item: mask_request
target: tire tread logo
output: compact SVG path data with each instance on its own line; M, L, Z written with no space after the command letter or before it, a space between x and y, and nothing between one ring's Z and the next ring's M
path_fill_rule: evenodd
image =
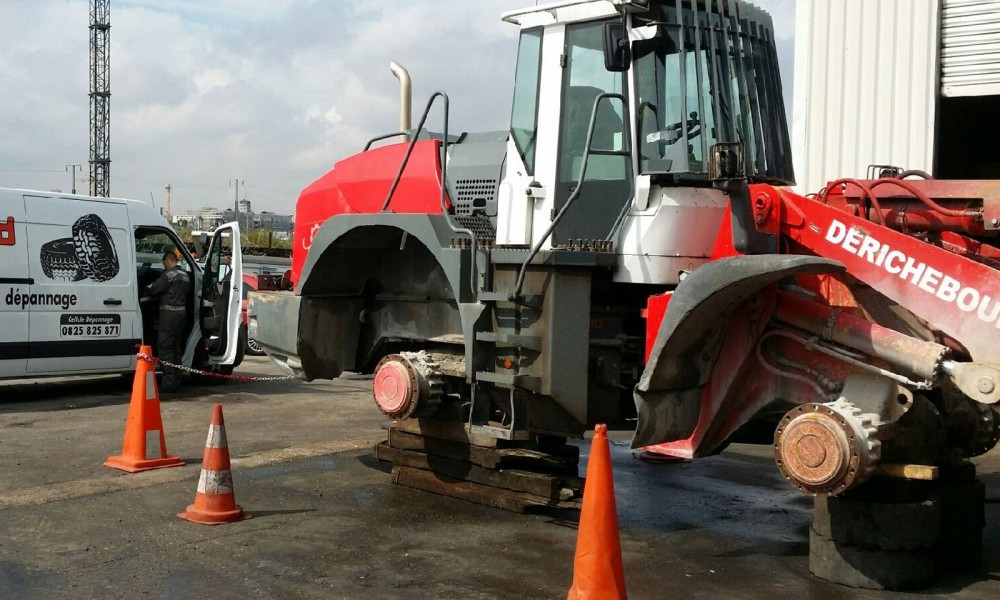
M43 272L49 279L66 282L75 282L86 278L80 267L76 254L74 241L70 238L65 238L51 241L43 245L40 252L40 259Z
M72 226L72 237L54 240L42 245L40 253L40 260L43 273L50 279L67 282L74 282L89 278L97 283L113 279L119 273L120 267L117 252L109 231L102 219L97 214L88 214L78 219Z

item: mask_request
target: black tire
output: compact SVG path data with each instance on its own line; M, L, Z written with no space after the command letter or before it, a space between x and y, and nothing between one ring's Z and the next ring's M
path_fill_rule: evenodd
M943 570L963 572L974 572L983 565L983 536L985 525L985 485L980 480L964 485L942 485L938 493L942 512L942 534L938 549L938 565Z
M57 281L74 282L84 279L85 275L81 268L76 254L74 240L70 238L66 238L51 241L43 245L40 250L40 261L43 273L49 278Z
M90 214L79 218L72 227L76 255L83 274L96 282L101 282L113 279L118 273L120 267L116 249L110 234L106 226L99 216L95 214Z
M208 364L207 356L204 350L200 348L198 353L196 354L194 368L208 373L224 375L231 375L234 369L233 365L214 365ZM191 380L195 385L206 386L215 386L224 384L229 380L219 377L209 375L191 374Z
M877 550L861 548L840 544L821 535L811 528L809 566L812 573L821 579L849 587L879 590L915 590L931 586L936 578L935 553L933 549L915 550Z
M933 499L920 502L884 502L862 501L837 497L817 496L814 503L813 530L822 536L839 544L875 550L923 550L933 548L942 537L942 505Z
M212 365L208 363L208 358L203 346L203 344L199 344L199 349L195 356L194 367L207 373L226 376L231 375L234 371L242 362L244 357L245 335L245 328L240 327L240 339L238 340L237 355L232 365ZM192 375L192 380L196 385L211 386L215 386L225 384L229 380L222 377L210 375Z
M229 381L224 378L210 375L194 375L194 381L197 385L208 386L216 386L225 384ZM202 370L211 373L222 375L231 375L234 369L234 365L206 365Z
M235 358L230 372L241 365L245 357L246 353L245 353L247 337L248 333L246 327L241 325L239 329L238 337L237 354Z

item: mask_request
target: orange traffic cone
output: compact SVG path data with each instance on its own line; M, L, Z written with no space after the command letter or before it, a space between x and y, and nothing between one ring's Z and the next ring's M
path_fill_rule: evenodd
M194 503L188 506L185 512L176 515L180 518L198 523L211 525L227 523L250 518L235 501L229 454L221 403L214 406L206 444L201 472Z
M574 580L566 600L627 600L622 561L610 452L606 425L596 425L589 458L574 566Z
M154 365L150 359L139 357L137 364L123 442L122 454L110 457L103 465L132 473L163 468L185 465L177 456L169 456L167 452L160 410L158 390L155 378ZM139 353L149 357L153 356L151 346L142 346Z

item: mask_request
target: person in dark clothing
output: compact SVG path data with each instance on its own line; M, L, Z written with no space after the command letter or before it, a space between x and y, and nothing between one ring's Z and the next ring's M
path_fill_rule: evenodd
M148 294L159 299L159 310L157 345L160 360L175 364L182 364L188 319L187 309L191 288L191 281L189 275L177 267L178 259L174 252L166 252L162 258L165 271L156 281L147 287ZM167 392L176 391L180 385L180 373L174 368L165 366L161 390Z

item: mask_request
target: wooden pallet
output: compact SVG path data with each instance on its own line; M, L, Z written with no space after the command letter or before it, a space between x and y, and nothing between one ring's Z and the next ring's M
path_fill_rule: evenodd
M525 512L536 507L579 509L582 496L583 480L578 477L579 448L567 445L547 448L545 453L517 443L467 433L462 422L430 419L411 419L398 422L389 431L388 440L375 446L375 458L393 464L392 480L395 484L516 512Z

